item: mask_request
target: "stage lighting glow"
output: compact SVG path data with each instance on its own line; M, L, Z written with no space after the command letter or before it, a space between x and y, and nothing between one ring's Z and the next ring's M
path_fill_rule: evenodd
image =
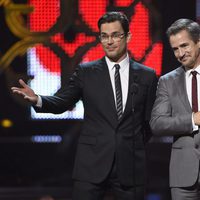
M31 141L34 143L61 143L62 141L62 137L59 135L35 135L31 137Z
M1 126L4 128L9 128L13 126L13 122L9 119L3 119L1 122Z

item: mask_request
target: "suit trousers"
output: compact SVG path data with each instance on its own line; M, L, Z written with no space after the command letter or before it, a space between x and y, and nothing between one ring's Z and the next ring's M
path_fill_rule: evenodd
M171 188L171 192L172 200L200 200L200 173L196 182L193 186L187 187L177 187Z
M144 186L136 186L132 187L122 186L119 181L117 177L117 174L116 165L114 161L111 171L105 181L102 182L97 184L84 181L80 181L76 180L74 181L73 194L73 200L103 200L106 194L110 191L113 196L115 200L144 200ZM109 199L111 200L112 199L113 200L113 198Z

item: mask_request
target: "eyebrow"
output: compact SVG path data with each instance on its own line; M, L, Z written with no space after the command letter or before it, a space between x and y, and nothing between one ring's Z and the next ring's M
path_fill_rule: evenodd
M175 50L179 48L179 47L183 47L188 46L188 42L185 42L176 47L172 47L173 50Z
M120 33L119 31L114 31L116 32L112 32L111 34ZM103 34L109 35L107 33L103 32L100 33Z

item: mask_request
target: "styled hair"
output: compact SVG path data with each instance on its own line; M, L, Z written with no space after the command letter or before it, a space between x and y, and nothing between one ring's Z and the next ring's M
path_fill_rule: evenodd
M194 20L186 19L180 19L176 20L167 30L166 33L168 37L168 40L172 34L173 35L174 35L184 30L188 32L192 40L196 43L197 43L197 42L200 38L200 25L196 22L192 21Z
M125 34L126 34L126 36L129 31L129 21L126 15L121 12L108 12L102 16L98 21L98 27L100 31L100 29L102 24L109 23L117 21L119 21L121 24Z

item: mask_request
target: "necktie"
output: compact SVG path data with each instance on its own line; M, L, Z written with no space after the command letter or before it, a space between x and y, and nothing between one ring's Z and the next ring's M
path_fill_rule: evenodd
M196 78L197 73L196 71L192 71L191 74L193 75L192 80L192 108L193 112L198 112L198 100L197 85L197 76Z
M123 112L122 95L121 83L119 69L120 69L120 65L118 64L116 64L114 65L115 69L115 85L116 101L116 105L118 120L120 120L122 116Z

